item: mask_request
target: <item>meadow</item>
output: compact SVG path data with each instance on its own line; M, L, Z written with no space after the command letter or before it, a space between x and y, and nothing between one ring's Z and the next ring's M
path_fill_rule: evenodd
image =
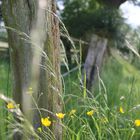
M64 116L60 117L63 130L63 140L139 140L140 138L140 85L139 87L140 79L140 72L137 67L131 64L115 51L112 51L113 55L109 56L105 62L102 69L101 73L98 77L98 82L94 86L93 93L91 93L95 98L88 98L85 88L80 87L81 70L76 70L70 73L62 79L63 83L63 102L64 108L63 112ZM0 101L0 140L9 140L13 132L10 126L12 122L10 118L11 118L11 112L8 112L6 105L3 101ZM0 93L2 93L6 96L11 97L11 86L12 82L10 74L10 67L9 61L1 59L0 66ZM53 134L45 131L44 127L40 127L34 132L39 135L43 135L45 140L53 140ZM49 131L49 124L47 128ZM36 139L40 139L39 137Z

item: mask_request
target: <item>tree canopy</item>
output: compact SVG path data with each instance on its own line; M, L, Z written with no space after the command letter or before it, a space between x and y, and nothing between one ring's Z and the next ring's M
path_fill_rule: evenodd
M119 29L121 24L123 23L123 19L121 16L120 11L117 10L119 9L113 8L107 8L109 7L104 4L100 2L102 1L92 0L75 0L71 1L69 0L65 0L64 5L65 6L64 10L62 14L62 18L68 30L72 36L77 37L83 37L86 33L90 33L93 32L101 36L107 37L108 38L112 38L116 37L118 29Z

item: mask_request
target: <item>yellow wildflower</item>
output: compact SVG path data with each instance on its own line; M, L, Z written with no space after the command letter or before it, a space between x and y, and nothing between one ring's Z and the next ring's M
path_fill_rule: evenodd
M39 127L36 129L40 132L42 132L42 128L40 127Z
M49 117L45 118L41 118L41 121L42 125L47 126L45 127L49 127L51 124L51 120L50 122Z
M56 115L59 119L63 119L65 115L66 114L60 113L56 113Z
M89 116L92 116L94 113L94 111L92 110L90 112L89 110L86 114Z
M72 109L69 114L70 116L75 114L76 112L76 110L74 109Z
M10 109L14 109L15 107L13 103L11 102L10 101L7 105L7 108Z
M120 113L124 113L124 110L121 106L119 109Z
M32 95L33 91L32 87L29 87L27 93L27 94Z
M138 120L135 120L134 125L135 123L135 126L139 127L140 125L140 119L136 119Z

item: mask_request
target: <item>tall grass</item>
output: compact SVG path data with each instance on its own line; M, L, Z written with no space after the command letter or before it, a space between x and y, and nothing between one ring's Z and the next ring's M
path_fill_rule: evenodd
M0 93L2 93L6 96L10 96L11 89L10 76L10 65L8 60L4 58L0 57ZM8 115L7 115L8 113L6 109L5 110L5 106L4 101L3 103L0 99L0 125L1 123L0 128L0 139L2 140L6 139L7 128L6 125L6 120Z
M103 80L98 83L95 86L92 94L94 94L94 99L87 98L89 97L84 98L83 94L83 90L79 87L78 72L73 72L70 76L65 78L66 89L65 92L65 104L66 112L68 112L72 109L76 109L77 111L75 115L71 119L69 116L65 118L66 122L64 120L66 127L66 134L64 139L77 140L77 139L84 140L90 139L101 140L108 140L106 139L115 140L132 140L130 139L136 140L140 139L140 127L136 126L135 121L140 119L140 99L139 92L140 90L139 85L140 81L139 70L132 65L131 65L121 57L115 54L114 57L110 57L106 63L105 63L100 76ZM91 110L95 113L91 116L88 116L86 113Z
M131 65L121 57L118 55L114 55L114 57L110 57L104 66L100 75L102 81L99 80L99 84L98 82L93 90L94 98L92 99L84 96L83 90L80 86L79 75L79 70L72 72L64 78L65 87L63 96L64 102L64 109L63 113L66 113L65 117L61 120L61 124L63 128L63 140L124 140L140 140L140 127L135 125L135 120L140 120L140 98L139 94L140 88L139 89L140 78L139 71L132 65ZM1 123L0 132L0 139L2 140L11 139L5 136L8 132L6 129L6 124L7 116L12 116L11 112L6 113L6 105L1 101L1 113L0 111L1 118L0 125ZM7 94L9 90L7 86L8 76L8 68L9 64L6 62L1 62L1 73L0 88L1 92ZM43 127L35 132L38 136L42 135L44 140L50 139L54 139L52 135ZM92 112L91 114L87 114L87 112ZM40 137L36 137L37 139L41 139ZM10 135L11 131L10 130L8 135ZM102 80L105 84L103 86ZM54 119L50 121L55 121ZM71 110L75 110L74 112ZM49 127L46 128L49 129Z
M140 80L140 73L138 69L124 60L121 56L114 52L112 56L108 58L98 78L99 78L98 82L94 86L93 91L90 93L94 95L94 98L88 98L85 93L86 87L81 88L80 83L81 74L80 67L76 57L77 66L80 68L70 73L69 69L67 68L69 74L62 78L64 84L63 89L63 93L64 109L62 113L66 115L61 120L61 124L63 128L63 140L127 140L140 140L140 129L139 124L134 121L137 120L140 124L140 98L139 94L140 90L139 86ZM31 124L27 121L21 111L20 116L21 121L27 122L21 124L14 120L13 114L13 110L8 113L6 105L9 101L13 102L10 99L5 97L11 97L11 90L10 86L12 82L10 79L10 68L9 61L2 60L0 63L0 93L3 93L5 96L2 96L1 96L4 101L0 101L0 105L1 109L0 114L0 140L7 140L17 130L17 126L21 128L19 129L23 135L29 134L33 134L36 139L41 139L46 140L50 139L51 140L55 139L49 128L42 125L42 127L34 131ZM56 122L51 118L49 118L51 122ZM16 111L20 111L18 107L17 109L14 113L18 113ZM25 138L30 140L30 135ZM10 130L9 131L8 126L12 126Z

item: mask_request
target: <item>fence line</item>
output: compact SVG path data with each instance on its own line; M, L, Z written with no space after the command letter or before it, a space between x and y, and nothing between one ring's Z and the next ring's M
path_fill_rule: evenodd
M81 66L77 66L67 72L61 75L64 77L65 77L69 74L75 71L85 65L83 64L79 65Z
M88 45L89 43L83 40L72 37L70 37L71 40L75 42L78 42L83 44ZM61 36L67 38L67 36L62 33L61 32Z

